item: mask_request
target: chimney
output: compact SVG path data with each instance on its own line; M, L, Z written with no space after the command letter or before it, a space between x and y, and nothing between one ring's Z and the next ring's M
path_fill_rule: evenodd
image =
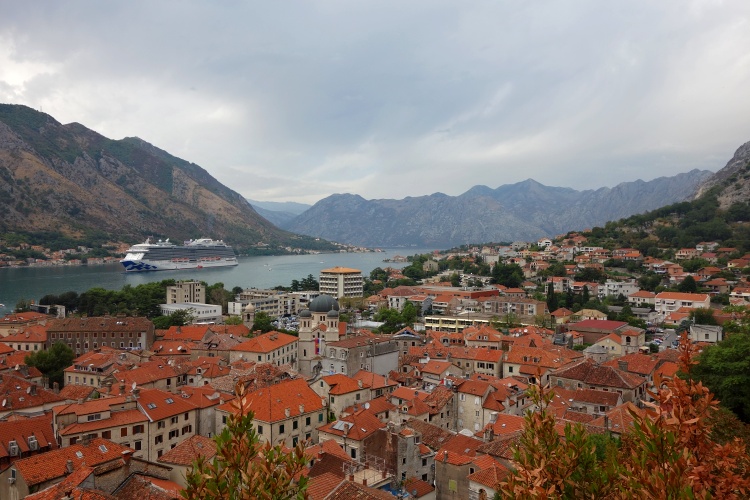
M58 382L54 382L53 385L53 392L56 394L58 394L60 389L59 388L59 384Z
M37 388L36 384L32 384L30 387L30 395L35 396L36 396L37 392Z
M287 418L290 417L290 408L285 408L285 415Z
M138 399L139 398L140 388L137 387L132 390L132 394L134 399Z
M125 385L124 380L120 382L119 388L120 394L124 394L125 392Z
M131 458L132 454L132 450L123 450L121 454L125 465L129 465Z
M363 388L363 384L362 380L358 380L358 386L360 389Z
M300 414L304 414L304 405L302 404L299 405L299 410Z
M623 371L627 371L627 362L623 361L618 361L618 368Z
M70 474L74 471L73 465L73 461L71 460L67 460L66 463L66 471L69 475Z
M85 434L82 438L82 445L85 446L89 446L91 443L91 434Z
M367 486L367 479L368 478L364 477L363 478L362 484L365 486Z
M349 474L349 481L353 482L354 480L354 476L353 474Z

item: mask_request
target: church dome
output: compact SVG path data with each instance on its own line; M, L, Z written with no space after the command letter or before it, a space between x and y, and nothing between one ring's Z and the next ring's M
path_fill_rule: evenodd
M248 305L244 308L244 312L247 313L254 313L256 309L254 305L252 303L248 303Z
M301 318L309 318L311 317L311 313L309 309L305 309L301 311L300 312L298 316Z
M320 313L326 313L333 310L338 311L339 309L339 305L336 299L329 295L321 295L316 298L310 302L309 308L311 312Z
M330 318L338 318L339 316L339 312L335 310L330 310L329 312L328 310L327 317Z

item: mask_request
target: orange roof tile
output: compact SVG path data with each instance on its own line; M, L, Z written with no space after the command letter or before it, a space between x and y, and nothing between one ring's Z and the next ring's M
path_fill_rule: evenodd
M168 451L156 461L162 463L186 466L190 466L199 456L209 460L213 458L217 452L217 447L216 443L213 439L197 434L181 442L174 448Z
M115 460L121 459L123 451L131 449L105 439L95 438L87 445L80 443L38 455L33 456L16 461L14 465L29 487L48 481L66 476L66 461L71 460L75 469L85 465L91 467L106 463Z
M324 408L323 400L309 387L304 379L295 379L286 381L248 393L245 397L247 408L253 412L256 420L267 422L276 422L308 413L320 411ZM236 413L232 402L217 407L218 410ZM285 416L288 409L290 417Z
M257 353L268 353L294 343L298 342L298 338L294 336L274 331L271 331L253 338L230 348L230 351L248 352Z

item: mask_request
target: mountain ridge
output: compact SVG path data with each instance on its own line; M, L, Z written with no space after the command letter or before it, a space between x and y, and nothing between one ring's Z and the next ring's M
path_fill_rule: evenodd
M650 181L637 180L608 187L578 191L572 188L546 186L533 179L502 185L494 189L484 185L476 185L460 195L451 196L440 193L396 200L392 199L367 200L360 196L348 193L335 194L321 200L308 210L282 227L289 230L352 244L370 246L393 246L408 245L449 247L473 241L494 241L533 240L541 237L589 227L650 210L690 197L701 183L712 175L711 171L695 169L670 177L663 176ZM370 229L365 235L361 230L362 226Z
M181 240L199 237L222 238L241 252L256 247L315 247L326 246L312 238L283 231L259 215L242 196L217 181L202 167L174 156L140 138L109 139L79 123L61 124L51 116L20 105L0 104L0 207L5 215L0 221L0 232L21 231L49 231L77 237L96 230L111 235L113 241L137 242L151 235Z

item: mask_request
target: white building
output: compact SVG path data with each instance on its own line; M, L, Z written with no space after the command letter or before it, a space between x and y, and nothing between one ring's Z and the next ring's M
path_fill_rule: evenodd
M625 298L641 290L640 288L635 280L617 281L608 279L603 286L599 289L601 297L608 296L618 297L621 293Z
M325 269L320 271L319 282L319 290L321 294L326 294L336 298L349 297L362 297L364 281L361 271L356 269L341 267Z
M678 292L661 292L655 296L655 309L661 320L670 314L677 311L682 308L692 309L705 308L710 308L710 296L706 294L684 293Z
M161 315L168 315L180 310L187 310L193 317L193 324L223 323L222 306L210 304L190 303L181 303L177 304L160 304Z

